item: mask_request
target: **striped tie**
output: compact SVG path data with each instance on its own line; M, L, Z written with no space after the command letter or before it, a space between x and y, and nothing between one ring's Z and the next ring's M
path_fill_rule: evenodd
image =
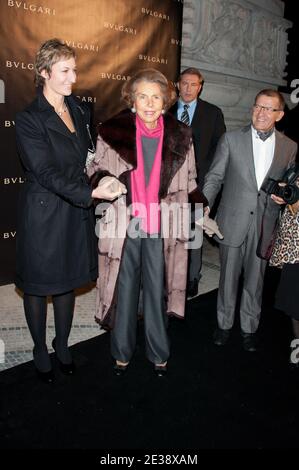
M184 105L184 110L181 115L181 122L182 122L188 126L190 125L190 120L188 112L189 105L187 104Z

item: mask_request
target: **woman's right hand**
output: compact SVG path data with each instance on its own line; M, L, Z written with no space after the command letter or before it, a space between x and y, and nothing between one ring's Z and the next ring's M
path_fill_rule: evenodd
M118 197L127 192L125 185L116 178L111 176L104 176L100 181L97 188L92 191L92 198L97 199L103 199L111 201Z

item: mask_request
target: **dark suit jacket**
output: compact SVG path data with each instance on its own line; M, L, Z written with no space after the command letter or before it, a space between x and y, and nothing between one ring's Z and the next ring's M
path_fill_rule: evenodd
M198 101L191 124L197 169L199 189L203 189L204 178L210 166L214 156L219 139L226 130L222 111L216 106L201 99L198 99ZM177 102L170 110L173 114L177 116Z
M87 177L84 172L89 140L86 124L89 123L89 110L85 107L73 96L67 97L66 102L73 119L77 135L72 134L45 98L41 91L35 100L22 112L16 116L16 132L18 149L25 171L26 181L22 187L19 200L17 240L17 262L16 285L25 292L34 295L44 295L59 294L80 286L96 278L97 272L97 260L91 192Z

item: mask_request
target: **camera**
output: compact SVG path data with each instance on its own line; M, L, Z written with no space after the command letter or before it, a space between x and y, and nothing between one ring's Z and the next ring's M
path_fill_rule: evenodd
M299 176L299 167L297 163L295 166L293 166L286 171L281 180L275 180L271 178L268 178L261 188L265 192L270 195L273 194L281 198L288 204L293 204L299 200L299 187L297 186L296 181ZM284 185L280 187L280 183L284 183Z

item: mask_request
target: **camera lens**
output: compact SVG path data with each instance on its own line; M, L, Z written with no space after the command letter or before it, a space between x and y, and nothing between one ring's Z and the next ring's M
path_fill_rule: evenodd
M292 198L292 188L288 186L285 186L283 191L283 199L287 201Z
M294 204L298 199L298 188L294 185L286 185L283 189L282 196L281 196L287 204Z

